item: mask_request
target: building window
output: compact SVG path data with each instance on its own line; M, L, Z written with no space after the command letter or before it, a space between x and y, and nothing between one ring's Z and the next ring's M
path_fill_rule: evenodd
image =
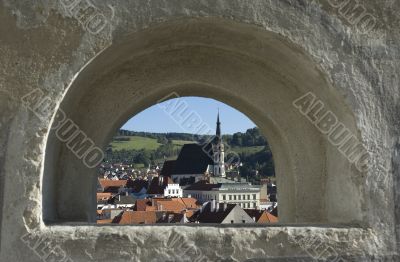
M253 202L253 208L256 208L256 202Z
M232 195L229 195L229 200L232 200Z
M247 195L247 199L250 200L250 195Z
M246 198L246 195L243 195L243 200L247 199Z
M237 196L235 194L234 196L234 200L237 200Z
M223 200L226 200L226 195L222 195Z
M256 194L253 194L253 200L256 200Z
M239 195L238 198L238 200L241 200L241 195Z

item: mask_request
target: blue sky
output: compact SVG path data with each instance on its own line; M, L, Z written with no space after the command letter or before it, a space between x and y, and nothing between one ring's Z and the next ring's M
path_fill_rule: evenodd
M122 126L122 129L137 131L141 131L161 133L172 132L194 133L201 134L210 133L214 134L218 109L220 113L221 128L222 134L232 134L236 132L243 132L250 128L256 127L255 125L248 117L237 110L223 103L213 99L197 97L183 97L169 100L162 103L151 106L133 117Z

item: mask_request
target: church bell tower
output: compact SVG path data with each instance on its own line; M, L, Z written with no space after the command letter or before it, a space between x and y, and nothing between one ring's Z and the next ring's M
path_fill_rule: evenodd
M222 141L221 130L221 125L219 117L219 113L218 111L217 119L217 123L216 134L213 147L214 157L213 155L214 161L214 176L219 177L226 177L225 171L224 158L224 146Z

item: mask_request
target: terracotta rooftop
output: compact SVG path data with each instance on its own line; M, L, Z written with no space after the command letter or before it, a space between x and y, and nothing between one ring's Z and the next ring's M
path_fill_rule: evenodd
M107 224L112 223L113 219L100 219L102 220L97 220L97 224Z
M191 209L196 209L200 207L200 206L195 198L155 198L151 199L147 199L137 200L135 205L134 210L139 211L151 211L149 210L158 211L168 211L176 213L180 213L184 210Z
M112 198L112 193L108 193L110 192L106 193L97 193L96 195L97 201L102 200L108 200L111 196Z
M118 187L118 188L122 186L123 187L125 187L127 182L127 180L115 180L103 179L99 179L99 182L102 188L105 190L110 187Z
M255 218L255 221L258 223L274 223L278 222L278 218L275 216L264 210L248 209L244 209L244 210L251 218Z
M123 224L153 224L157 222L157 216L155 211L124 211L119 215L115 217L112 221L112 223Z

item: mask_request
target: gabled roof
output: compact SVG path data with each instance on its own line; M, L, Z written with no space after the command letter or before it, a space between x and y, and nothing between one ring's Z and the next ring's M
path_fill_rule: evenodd
M199 144L185 144L182 148L174 166L172 173L173 175L194 174L202 174L206 172L208 165L214 164L212 157L212 147L210 143L201 145Z
M236 204L225 204L225 207L223 203L217 204L217 210L212 212L211 207L211 202L208 202L205 206L191 217L192 222L193 221L197 221L201 223L222 223L231 211L235 208Z
M101 193L97 192L96 195L97 201L101 201L101 200L105 201L112 197L113 194L111 193Z
M157 177L153 178L147 191L147 194L153 194L162 195L164 194L164 190L168 184L172 184L174 183L170 177L165 177L159 176L161 177ZM161 180L163 181L160 181Z
M196 198L172 198L173 201L177 201L182 203L187 209L200 208L201 205L198 202Z
M163 212L161 217L162 218L158 219L157 223L180 223L182 220L184 216L183 214L179 213L175 213Z
M200 207L200 206L195 198L152 198L154 199L149 199L137 200L134 209L136 211L151 211L149 210L158 211L168 211L178 213L180 213L185 210L192 209L196 209Z
M154 209L156 208L152 207L152 200L148 199L138 199L137 201L136 199L134 210L137 211L143 211L150 210L149 206L152 210L156 210Z
M102 188L105 190L110 187L117 187L117 188L121 187L125 187L127 182L127 180L115 180L103 179L99 179L99 182Z
M141 179L136 179L134 180L128 179L126 185L126 187L134 189L133 190L133 192L138 193L144 188L147 189L148 187L148 181Z
M166 176L171 177L171 175L174 169L176 162L176 160L168 160L164 162L160 175L162 176Z
M136 198L135 198L130 195L122 195L118 198L117 196L116 200L116 204L135 204L136 200Z
M115 217L112 221L112 223L123 224L152 224L156 223L157 219L157 216L155 211L123 211L122 213Z
M248 209L244 209L244 210L251 218L255 218L255 221L258 223L274 223L278 222L278 218L275 216L264 210Z

